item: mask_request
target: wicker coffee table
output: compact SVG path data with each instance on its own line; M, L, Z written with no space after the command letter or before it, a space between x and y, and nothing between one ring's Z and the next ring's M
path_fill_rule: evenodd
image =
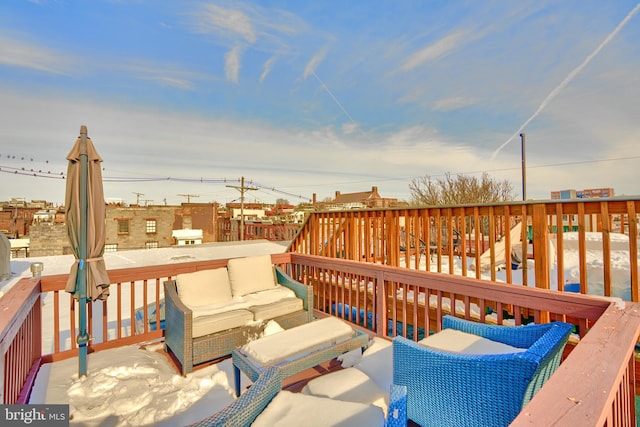
M253 341L237 349L232 352L236 395L240 396L240 371L244 372L254 383L263 371L272 366L278 366L283 378L291 376L339 356L344 353L359 348L366 348L369 338L367 334L353 329L348 324L337 318L325 318L276 333Z

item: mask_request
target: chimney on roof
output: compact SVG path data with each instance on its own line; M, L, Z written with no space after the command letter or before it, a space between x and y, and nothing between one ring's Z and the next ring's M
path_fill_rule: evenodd
M340 195L340 191L336 191L335 194L335 198L338 198Z
M372 186L372 193L376 193L376 195L378 191L378 187L376 186Z

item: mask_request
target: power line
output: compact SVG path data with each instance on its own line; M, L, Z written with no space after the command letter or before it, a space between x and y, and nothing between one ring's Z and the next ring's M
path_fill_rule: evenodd
M231 182L239 182L238 179L217 178L213 179L203 178L154 177L140 178L142 177L112 176L114 177L105 176L102 181L107 182L137 183L150 182L161 182L166 181L190 183L217 184L221 184ZM57 179L66 179L66 172L54 173L47 171L6 166L0 166L0 172L2 173L40 178ZM639 160L640 156L629 156L623 157L564 162L535 165L527 165L527 169L533 169L562 166L567 166L629 160ZM257 183L252 183L263 189L276 193L306 200L310 199L301 195L281 190L275 187ZM471 171L449 172L455 174L474 174L486 172L499 172L517 170L521 169L518 167L506 168L490 169ZM358 180L327 183L325 182L321 185L338 185L371 182L371 178L366 180ZM377 177L377 181L400 181L414 178L416 177ZM430 175L435 177L446 175L446 173ZM302 187L313 187L320 184L310 184Z

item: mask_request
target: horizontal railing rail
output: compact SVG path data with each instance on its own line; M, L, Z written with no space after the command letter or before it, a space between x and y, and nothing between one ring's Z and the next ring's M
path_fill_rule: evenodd
M294 278L314 287L314 305L316 310L357 322L368 321L367 327L380 335L402 335L409 338L417 338L419 328L426 332L439 330L442 316L455 312L457 316L482 322L507 323L518 325L530 322L547 322L551 320L561 320L575 324L577 334L583 336L600 317L611 303L610 299L517 286L468 278L353 261L291 253L291 266ZM407 336L407 327L396 325L412 325L412 336Z
M578 343L551 381L540 391L538 400L565 398L563 384L570 384L575 396L590 405L571 407L571 417L595 417L594 425L624 425L617 420L635 420L635 411L630 402L634 395L634 373L633 351L640 329L639 305L634 303L504 284L384 265L293 253L272 255L272 261L300 281L314 286L315 309L332 314L365 327L382 336L401 335L415 340L428 331L440 329L442 316L453 311L458 316L479 321L515 325L533 321L537 323L559 319L576 325L574 341ZM0 337L3 379L3 403L27 402L32 379L41 363L71 357L78 353L72 344L76 331L75 320L68 320L73 329L64 332L64 322L77 313L63 311L64 301L71 300L68 295L60 296L66 282L66 275L21 280L0 299ZM90 348L95 351L163 337L162 329L153 331L146 313L143 322L146 326L137 329L130 326L137 306L156 305L163 295L155 293L158 284L181 273L225 266L227 259L112 270L108 272L114 285L110 298L115 298L118 309L92 317L92 333L106 329L102 342L91 341ZM53 326L59 341L52 351L40 344L42 328ZM534 399L525 410L531 419L544 419L547 410ZM594 383L602 393L593 393ZM55 313L59 320L47 318ZM89 304L102 307L102 302ZM560 416L560 423L569 419ZM122 329L120 334L112 329Z
M291 252L378 263L400 267L497 280L543 288L618 297L631 301L639 302L638 220L640 213L640 198L621 198L515 202L481 205L313 212L289 246ZM593 266L589 258L594 251L601 255L602 263Z

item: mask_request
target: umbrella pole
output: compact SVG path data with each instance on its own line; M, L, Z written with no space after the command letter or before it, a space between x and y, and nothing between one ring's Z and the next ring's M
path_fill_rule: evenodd
M80 220L80 229L78 247L79 266L76 284L79 306L79 329L77 338L77 342L79 349L79 376L87 376L87 345L88 341L87 324L87 266L85 261L88 255L87 245L88 201L88 175L87 134L86 126L82 126L81 131L80 162L80 188L79 192Z

